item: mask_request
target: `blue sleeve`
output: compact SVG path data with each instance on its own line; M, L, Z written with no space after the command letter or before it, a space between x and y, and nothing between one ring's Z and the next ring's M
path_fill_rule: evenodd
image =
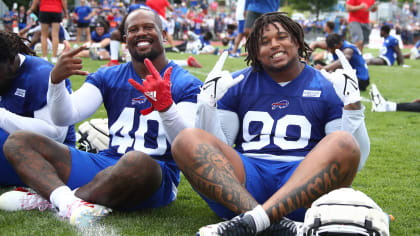
M102 95L103 95L105 90L103 80L103 70L98 70L97 72L89 74L86 78L85 82L90 83L95 86L99 89Z
M229 89L223 97L218 101L218 105L217 105L219 109L228 110L233 112L238 113L236 108L240 107L239 106L241 96L240 95L240 86L237 85ZM249 74L250 70L248 69L244 69L232 73L232 78L235 78L242 74L245 76L245 79L239 83L239 84L243 83L246 78ZM248 72L245 71L249 70L248 71Z

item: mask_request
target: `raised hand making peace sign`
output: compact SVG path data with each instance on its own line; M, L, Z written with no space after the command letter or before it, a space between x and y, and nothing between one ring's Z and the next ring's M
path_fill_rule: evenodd
M218 100L223 97L229 88L235 85L241 81L244 77L241 75L234 79L232 77L228 70L222 71L225 62L228 55L228 51L224 51L210 73L208 75L201 90L200 95L205 94L211 97L214 101L214 106Z
M171 78L172 67L170 67L166 70L164 74L164 78L162 79L159 73L154 66L150 60L146 58L144 61L144 63L152 75L147 75L142 85L130 78L128 81L131 85L144 94L147 98L152 104L152 106L140 112L144 115L151 113L155 109L160 112L165 111L171 106L173 102L171 94L171 83L170 76Z
M89 74L89 72L81 70L83 66L82 65L82 59L75 57L79 52L87 48L83 46L76 49L64 53L59 57L57 62L52 71L51 72L51 82L54 84L60 83L60 82L73 75L80 75L85 76Z

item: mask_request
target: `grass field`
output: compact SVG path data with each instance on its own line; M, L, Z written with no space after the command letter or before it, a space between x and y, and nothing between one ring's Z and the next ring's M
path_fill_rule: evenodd
M366 123L371 143L371 153L363 170L359 172L353 184L353 188L363 191L373 199L388 213L395 217L395 221L390 223L390 229L391 235L420 235L420 113L399 112L377 113L370 112L371 104L368 100L368 92L363 92L362 96L366 98L363 103L366 107ZM0 235L195 235L196 230L204 225L220 221L210 210L205 203L192 189L182 175L177 200L172 204L164 208L130 213L114 212L104 219L101 224L83 231L71 226L57 217L51 212L26 211L13 213L0 211ZM410 68L377 66L369 68L372 83L376 84L384 97L390 100L398 102L406 102L420 97L420 61L406 60ZM190 72L203 80L217 60L216 56L199 55L195 57L202 63L203 69L188 68ZM242 59L228 59L224 68L233 71L246 67ZM84 63L86 71L93 72L105 62L85 60ZM83 82L84 78L75 76L71 78L74 90L78 88ZM188 54L171 54L167 56L172 59L187 59ZM102 107L94 117L107 117ZM376 55L378 50L365 50ZM0 188L0 193L8 190L11 188Z

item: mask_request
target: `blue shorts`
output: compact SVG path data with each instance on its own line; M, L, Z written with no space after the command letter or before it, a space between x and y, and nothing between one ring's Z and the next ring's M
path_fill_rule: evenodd
M101 171L108 167L116 164L120 157L114 157L101 153L95 154L86 152L70 147L69 148L71 152L72 164L72 169L67 184L72 190L87 184ZM180 179L180 171L174 162L169 162L156 160L160 165L162 173L162 182L161 186L151 197L134 207L119 209L118 210L132 211L149 208L155 208L165 206L169 204L175 200L177 195L177 189Z
M246 174L246 188L251 195L256 199L258 203L262 204L266 201L279 189L287 182L298 166L301 161L289 162L282 162L251 158L238 153L242 160ZM226 219L230 219L237 215L237 214L231 211L222 205L201 195L202 197L213 211L220 217ZM303 222L306 209L300 208L286 216L291 219Z
M238 33L244 33L245 21L246 20L239 20L238 23Z
M3 149L4 148L1 148L0 152L0 185L1 187L10 186L25 186L25 185L15 171L6 158L4 154ZM9 135L10 134L0 128L0 145L3 147L4 144Z

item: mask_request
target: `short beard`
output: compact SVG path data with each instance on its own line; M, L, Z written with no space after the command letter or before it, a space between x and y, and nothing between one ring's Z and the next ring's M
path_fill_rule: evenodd
M160 55L161 54L157 51L153 49L151 49L151 51L147 53L141 54L137 53L134 49L133 51L129 50L131 56L135 61L143 63L146 58L147 58L152 61Z
M286 71L293 65L298 62L299 62L299 58L298 56L296 57L291 60L285 65L279 68L277 67L266 66L265 69L266 70L268 70L274 72L282 72Z

